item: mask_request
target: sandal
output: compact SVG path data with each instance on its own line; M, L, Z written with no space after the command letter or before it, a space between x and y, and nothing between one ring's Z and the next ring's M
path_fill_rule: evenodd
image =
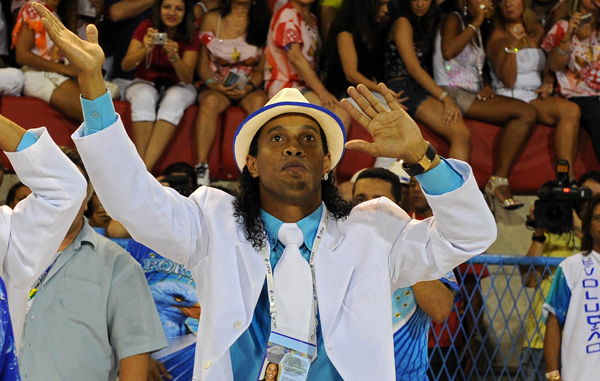
M508 179L495 176L490 176L484 190L485 196L492 213L495 209L495 205L496 203L505 210L514 210L522 207L525 205L522 201L514 199L510 191ZM502 189L497 189L500 187L507 187L509 196L508 197Z

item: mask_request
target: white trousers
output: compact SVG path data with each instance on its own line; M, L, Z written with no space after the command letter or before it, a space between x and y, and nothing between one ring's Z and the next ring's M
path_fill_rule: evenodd
M131 104L132 122L164 120L174 125L178 125L182 117L185 110L195 102L197 95L195 87L190 84L179 83L168 88L163 97L159 99L159 94L153 83L145 80L135 79L127 89L125 95L127 101ZM161 100L157 110L156 105Z

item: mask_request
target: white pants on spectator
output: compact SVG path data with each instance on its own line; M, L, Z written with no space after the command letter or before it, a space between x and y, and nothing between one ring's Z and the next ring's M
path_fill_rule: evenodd
M14 68L2 68L0 71L0 96L19 96L21 95L25 80L23 73L20 69Z
M49 104L53 91L57 88L64 82L71 78L57 73L38 71L25 67L24 68L23 73L25 82L23 88L23 95L36 98L46 101ZM118 99L119 93L118 86L109 82L105 82L107 88L111 94L112 99Z
M57 88L64 82L69 79L68 77L57 73L37 71L30 69L26 69L24 72L25 84L24 82L23 93L25 96L37 98L45 101L49 103L53 92Z
M197 92L194 86L190 84L179 83L168 88L162 98L152 82L136 79L131 84L126 91L126 99L131 104L132 122L164 120L176 126L178 125L186 109L195 103ZM156 108L156 104L161 100L157 112Z

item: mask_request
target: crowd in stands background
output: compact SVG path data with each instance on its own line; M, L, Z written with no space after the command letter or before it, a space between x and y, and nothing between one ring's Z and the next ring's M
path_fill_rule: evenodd
M249 114L259 108L282 87L298 87L309 101L332 109L348 128L351 117L340 107L339 99L348 98L346 87L361 83L377 93L377 83L384 80L411 116L444 138L450 145L449 156L468 161L470 153L470 133L462 117L502 126L494 172L485 189L491 205L515 210L523 204L513 198L508 179L513 163L536 123L557 126L555 142L557 157L572 163L576 154L580 122L593 139L596 152L600 152L600 133L593 123L597 119L600 81L596 75L597 61L598 6L590 0L582 0L574 12L571 1L506 0L493 4L488 0L411 1L407 0L276 0L203 0L195 4L187 0L139 0L99 1L49 0L44 3L73 31L81 31L84 23L95 22L100 30L101 44L109 58L105 64L106 78L120 87L108 85L113 94L131 102L134 142L147 167L151 170L170 141L186 108L197 101L200 105L196 124L197 176L202 184L209 184L208 154L216 136L218 116L230 105L237 104ZM0 18L0 53L5 63L22 66L22 73L12 68L0 69L0 87L5 95L23 94L46 100L69 118L80 121L79 90L73 70L53 46L30 2L14 0ZM167 33L166 41L155 43L156 33ZM12 51L8 51L8 30L12 30Z

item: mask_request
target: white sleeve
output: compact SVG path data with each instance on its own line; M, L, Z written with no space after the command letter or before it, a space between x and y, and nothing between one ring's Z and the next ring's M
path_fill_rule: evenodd
M391 280L395 287L407 287L419 281L439 279L450 270L474 256L482 253L496 240L497 230L495 221L477 185L470 167L465 163L452 160L451 164L466 180L460 188L442 195L434 196L425 194L435 217L420 221L412 221L402 227L393 222L399 217L390 212L380 213L382 226L388 230L384 233L392 245L389 259Z
M32 194L18 204L13 211L5 206L0 209L0 253L3 257L1 263L1 273L7 282L18 288L28 288L53 261L58 249L86 197L86 182L82 174L54 143L45 128L32 130L41 136L34 144L19 152L5 152L20 180L32 190Z
M197 240L202 233L201 210L195 202L162 185L147 171L132 142L129 138L119 117L113 126L87 136L82 136L83 125L72 135L98 196L109 215L123 224L134 239L158 252L162 255L185 265L189 269L193 268L206 253L196 246L198 241L207 242L203 239Z

